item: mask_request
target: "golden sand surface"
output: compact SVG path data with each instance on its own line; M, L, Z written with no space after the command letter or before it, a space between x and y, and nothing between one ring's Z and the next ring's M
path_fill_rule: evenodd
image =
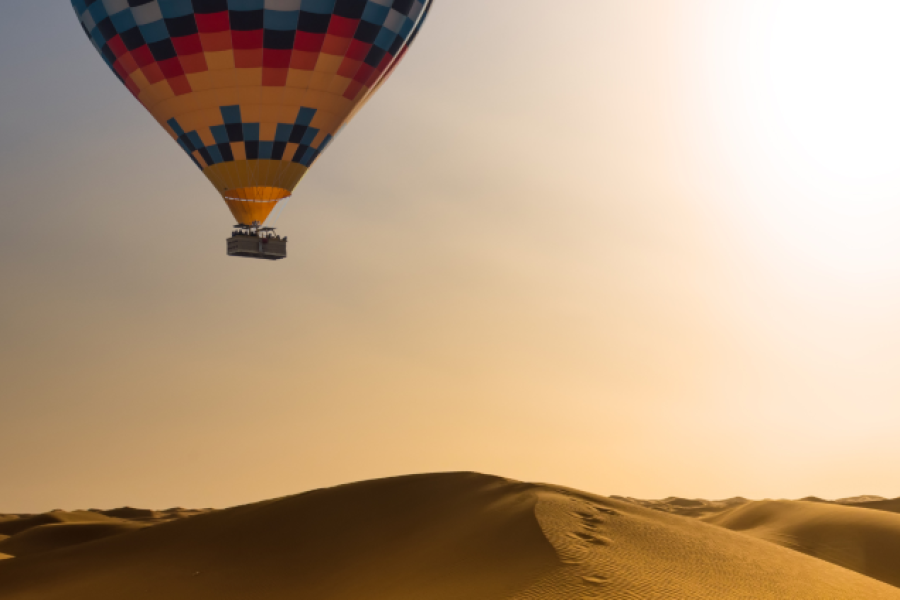
M861 508L866 508L896 513L900 513L900 499L893 499L889 500L885 499L880 499L882 500L855 502L851 505Z
M357 483L224 510L199 513L178 509L135 516L140 522L102 514L123 530L105 537L56 547L32 548L30 553L0 561L0 597L4 600L272 600L565 600L596 599L738 600L900 600L900 589L833 563L725 527L628 502L549 485L528 484L471 472L404 477ZM20 531L1 543L8 544L31 531L71 529L71 522L58 522ZM186 517L165 518L185 511Z
M900 514L866 507L869 503L846 505L827 503L780 500L753 502L704 519L710 523L775 543L844 567L895 586L900 586Z

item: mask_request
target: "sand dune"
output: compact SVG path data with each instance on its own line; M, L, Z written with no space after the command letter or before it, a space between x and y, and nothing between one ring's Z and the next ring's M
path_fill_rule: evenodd
M110 522L114 522L114 520L104 515L89 511L76 511L72 512L58 511L37 515L31 515L0 522L0 534L12 536L38 526L45 525L65 523Z
M900 557L900 515L853 506L805 501L761 501L741 506L724 513L703 519L710 523L757 537L828 561L896 586L900 586L900 569L897 562Z
M106 516L122 519L129 519L133 520L142 519L152 519L157 517L159 515L155 511L148 509L143 509L128 507L119 508L110 510L98 510L97 512Z
M60 550L0 561L0 596L5 600L272 600L305 598L324 600L575 600L587 598L697 600L900 600L899 589L835 565L741 533L626 502L547 485L531 485L469 472L407 477L352 484L168 522Z
M691 499L672 497L661 500L645 500L620 496L611 496L612 499L619 500L663 512L697 518L718 513L750 501L745 498L737 497L724 500L712 501L701 499Z
M856 505L871 502L880 502L888 500L882 496L872 495L861 495L846 498L842 498L834 501L835 503L840 504Z
M136 530L148 526L126 521L120 522L99 522L65 523L42 525L31 528L5 540L0 540L0 553L4 553L18 558L38 554L89 542Z
M896 499L859 502L853 504L854 507L864 508L877 510L896 513L900 513L900 498Z

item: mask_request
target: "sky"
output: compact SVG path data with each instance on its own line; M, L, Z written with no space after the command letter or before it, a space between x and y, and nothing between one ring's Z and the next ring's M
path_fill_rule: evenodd
M841 497L867 493L898 497L896 431L900 416L900 195L900 39L895 34L900 8L894 0L573 0L560 9L536 0L438 0L427 25L400 68L302 181L276 225L290 239L288 260L265 264L224 254L233 218L211 185L100 61L64 0L6 1L0 27L0 204L6 217L0 242L0 513L122 506L226 507L364 479L425 472L470 470L632 497Z

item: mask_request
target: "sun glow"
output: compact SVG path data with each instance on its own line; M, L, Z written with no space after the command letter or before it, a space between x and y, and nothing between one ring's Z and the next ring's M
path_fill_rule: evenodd
M704 48L714 65L711 81L720 138L733 166L756 205L755 210L776 237L799 252L833 268L858 272L879 271L900 258L897 229L900 224L900 45L900 4L893 0L763 0L752 5L715 9L713 43Z

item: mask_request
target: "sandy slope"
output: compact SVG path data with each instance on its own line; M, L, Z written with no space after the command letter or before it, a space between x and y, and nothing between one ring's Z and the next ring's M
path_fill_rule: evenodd
M0 561L0 598L7 600L273 600L306 598L317 600L574 600L585 598L695 600L900 600L898 589L818 559L740 533L636 505L556 487L524 484L482 475L461 473L407 477L354 484L197 516L43 554Z
M89 522L61 523L36 526L20 533L5 540L0 539L0 552L19 558L56 550L125 533L146 527L147 525L124 521L119 522Z
M854 503L853 506L863 508L873 509L887 512L900 513L900 499L892 499L890 500L880 500Z
M104 522L112 522L112 519L104 515L89 511L76 511L72 512L58 511L54 511L50 513L22 517L0 522L0 534L11 536L32 528L42 525L69 523Z
M708 522L779 544L845 567L896 586L900 586L900 514L865 508L826 503L795 501L761 501L741 506L725 513L703 519Z
M645 500L620 496L611 496L612 499L623 501L663 512L696 518L713 515L731 508L735 506L749 502L746 498L738 497L716 501L712 501L701 499L690 499L671 497L661 500Z
M139 600L266 599L295 598L450 600L505 597L558 566L557 555L543 534L534 515L536 501L532 486L473 474L424 476L360 483L202 515L47 554L1 562L0 595L4 600Z

